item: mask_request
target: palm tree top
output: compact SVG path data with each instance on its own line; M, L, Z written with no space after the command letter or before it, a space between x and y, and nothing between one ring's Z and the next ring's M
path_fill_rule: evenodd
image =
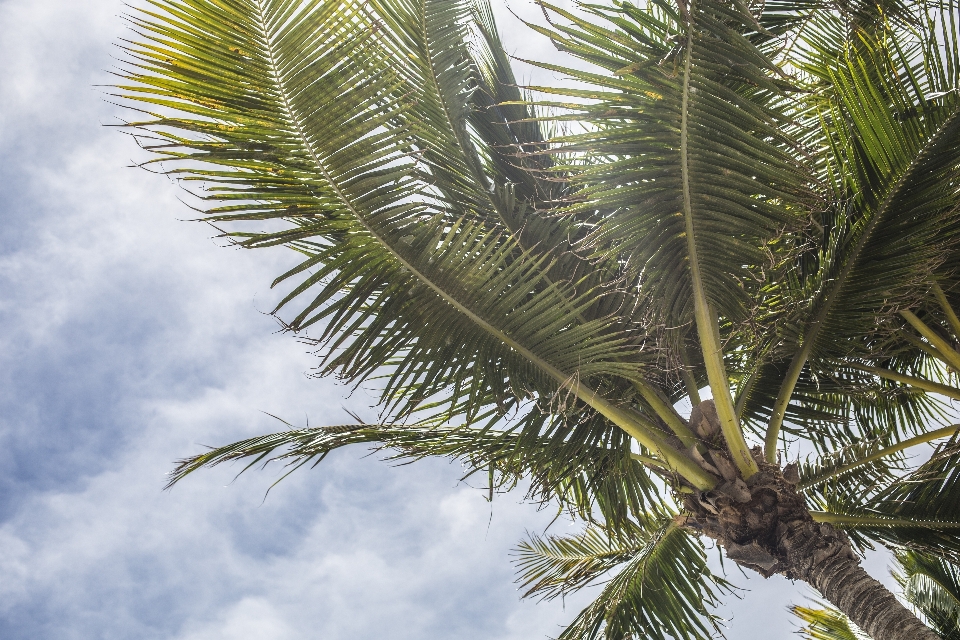
M491 491L529 479L531 496L559 504L590 527L576 540L533 540L521 556L532 594L584 585L623 560L624 568L564 637L708 637L714 626L707 607L727 584L703 569L700 535L718 539L731 559L765 574L781 572L830 591L824 562L812 560L810 535L851 571L858 570L852 549L877 544L959 558L960 494L957 442L945 398L960 399L952 376L960 367L960 253L960 19L956 2L865 2L682 0L580 4L571 12L541 1L547 21L529 27L584 63L584 70L534 62L570 77L576 85L520 87L486 0L159 0L129 16L132 31L115 94L139 114L126 126L164 171L192 190L204 218L241 248L289 247L302 261L272 282L286 291L274 312L286 328L320 348L319 370L355 386L371 380L380 392L381 422L286 431L229 445L180 461L170 484L201 467L241 458L256 463L278 458L297 468L343 445L366 443L404 457L449 456L488 476ZM945 438L929 462L910 464L909 447ZM785 467L788 438L811 457ZM648 587L652 566L676 589L669 592ZM568 559L581 548L591 559Z

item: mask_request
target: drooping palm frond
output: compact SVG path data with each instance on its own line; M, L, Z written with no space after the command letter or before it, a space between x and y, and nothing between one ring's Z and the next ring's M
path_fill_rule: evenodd
M528 482L528 497L542 503L555 502L582 520L590 521L598 516L615 529L649 513L665 513L668 504L658 485L632 452L630 439L619 431L611 431L595 423L604 421L595 414L567 415L561 418L528 406L527 414L508 422L509 431L491 427L499 421L496 415L488 416L490 425L446 425L443 416L408 424L358 424L288 430L235 442L179 461L169 478L169 487L195 471L233 461L247 461L240 473L261 463L278 462L293 470L305 465L316 466L332 451L351 445L368 445L377 451L385 451L388 460L411 461L426 457L444 457L460 461L464 466L464 479L478 475L488 482L491 489L510 489L523 479Z
M944 640L960 640L960 567L938 557L909 551L896 553L897 566L892 573L903 590L903 595Z
M717 620L706 607L714 605L717 593L731 590L729 583L709 571L701 544L676 525L669 516L646 516L613 536L599 527L589 528L581 535L569 537L534 537L520 545L517 564L527 596L539 595L550 600L608 577L601 593L560 636L560 640L613 639L640 637L662 640L669 638L707 640L717 628Z
M650 420L630 407L619 407L597 395L595 378L641 379L643 327L612 332L614 317L587 313L612 291L586 281L551 279L550 268L559 258L539 242L526 248L496 192L501 175L484 173L500 165L484 161L468 125L477 81L466 44L472 5L466 2L302 3L283 1L187 2L168 0L132 19L145 43L128 46L128 85L121 87L123 97L159 107L165 115L132 124L150 149L176 166L169 173L204 185L210 219L222 224L272 219L288 223L281 231L230 233L246 247L286 244L306 255L302 263L277 279L302 278L279 307L307 298L288 326L301 331L323 320L319 342L326 347L325 369L356 382L388 367L383 402L400 417L408 415L424 402L440 400L469 419L493 405L502 408L527 396L551 395L560 385L661 454L710 484L700 469L670 446Z

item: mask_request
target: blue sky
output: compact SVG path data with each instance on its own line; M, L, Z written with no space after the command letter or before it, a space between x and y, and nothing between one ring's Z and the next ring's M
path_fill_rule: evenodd
M109 126L123 113L104 98L119 38L128 36L120 0L0 0L0 337L0 639L283 640L441 639L530 640L555 635L590 595L550 603L520 602L508 554L526 530L541 531L553 516L521 501L522 491L485 503L482 492L458 481L460 468L440 460L395 468L362 449L339 451L316 469L292 475L263 499L278 470L248 474L231 483L236 467L196 474L169 493L160 490L173 461L213 444L280 429L266 411L303 425L349 421L345 408L367 415L374 396L307 376L316 359L262 312L273 307L269 283L293 259L282 250L249 252L220 247L209 226L181 221L190 216L178 187L165 178L128 165L144 158L130 139ZM746 579L735 571L732 580L749 591L722 612L730 618L728 638L795 638L786 605L802 601L807 589L780 579ZM523 57L558 57L521 25L496 0L508 46ZM887 578L882 555L867 563L877 577ZM536 18L529 3L513 0L514 11ZM560 521L550 531L565 532L571 526Z

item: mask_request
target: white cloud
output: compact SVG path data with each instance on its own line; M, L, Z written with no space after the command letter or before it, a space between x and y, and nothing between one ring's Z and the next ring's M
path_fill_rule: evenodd
M261 598L244 598L228 610L223 612L216 621L210 622L197 629L191 629L181 636L182 640L246 640L250 638L265 640L291 640L298 637L273 605Z

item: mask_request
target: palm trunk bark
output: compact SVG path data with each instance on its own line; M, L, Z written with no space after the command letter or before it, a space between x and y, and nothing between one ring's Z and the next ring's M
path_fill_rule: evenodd
M939 636L921 622L891 593L880 583L868 575L855 559L836 558L811 568L808 582L874 640L940 640Z
M807 518L795 521L782 528L778 546L788 567L780 572L791 578L803 580L818 590L824 598L835 606L874 640L940 640L939 636L926 626L889 591L863 569L846 536L826 523L817 523Z

